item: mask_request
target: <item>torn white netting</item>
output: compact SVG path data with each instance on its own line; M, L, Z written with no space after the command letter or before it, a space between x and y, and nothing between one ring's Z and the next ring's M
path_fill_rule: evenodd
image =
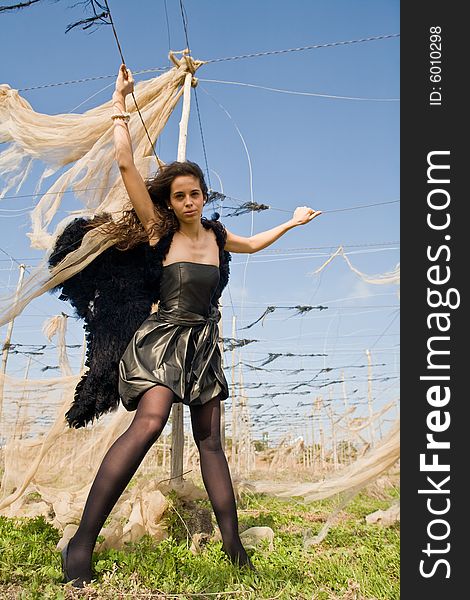
M302 497L307 501L321 500L342 493L346 493L352 490L356 492L370 483L392 467L399 458L400 449L399 434L399 424L397 420L389 432L374 448L370 448L363 456L350 465L322 480L317 482L295 483L291 481L287 482L280 482L264 480L254 481L250 479L249 486L253 491L270 494L280 497L291 497L298 496Z
M53 525L63 531L67 525L77 525L92 481L105 454L114 441L129 425L133 415L122 409L108 418L103 418L97 427L78 430L70 429L64 418L65 411L69 408L78 376L66 376L49 379L17 379L0 375L0 382L4 388L5 402L2 424L2 474L0 505L0 514L11 517L44 515ZM160 490L142 480L138 487L128 491L123 496L108 525L107 532L121 547L124 542L139 539L145 532L161 538L165 529L159 522L168 502ZM38 418L43 422L43 426L37 425Z
M47 164L39 180L36 191L40 199L32 213L32 231L28 234L33 248L49 249L55 236L47 229L59 208L65 191L70 189L84 206L83 214L102 212L118 212L122 209L121 183L115 160L113 143L112 100L81 114L66 114L48 115L35 112L27 101L7 85L0 85L0 142L9 145L0 155L0 172L6 183L0 198L11 190L18 191L25 180L35 159ZM182 66L173 68L159 77L138 83L135 87L135 96L151 140L155 143L179 100L187 68L184 60ZM144 177L150 174L149 169L156 169L153 150L135 107L131 105L127 108L131 114L129 129L133 142L136 166ZM45 181L64 167L68 167L51 186L44 191L40 189Z
M340 255L344 258L350 269L366 283L377 285L386 285L391 284L400 285L400 264L398 263L393 270L388 272L371 276L363 273L353 266L347 255L346 255L342 246L339 246L337 250L318 268L309 274L315 275L321 272L325 267L329 265L334 258Z
M59 367L63 376L72 376L73 372L71 368L66 350L66 325L67 315L61 314L46 320L43 326L43 333L50 342L54 336L57 335L57 347L59 355Z
M32 247L50 251L57 236L73 218L108 212L117 220L128 201L116 163L113 144L112 101L81 114L48 115L36 113L17 91L4 84L0 86L0 142L8 145L0 154L0 172L5 182L0 198L11 190L18 192L31 170L34 160L47 164L35 189L39 199L31 215L33 225L29 235ZM0 326L19 314L30 301L82 269L99 254L115 242L98 229L87 233L80 248L71 254L50 273L46 257L25 282L17 300L12 296L0 298ZM178 65L159 77L136 83L134 95L151 139L155 144L182 94L182 85L188 72L194 72L203 62L185 58ZM136 167L145 179L157 170L154 152L135 107L128 106L131 117L129 125ZM84 207L59 222L52 233L48 229L61 204L64 193L71 190ZM53 175L58 175L55 181L45 190L41 191L44 182Z
M64 376L47 379L23 379L0 375L0 383L4 390L4 410L0 422L3 439L0 454L0 473L3 468L0 499L0 514L11 517L42 515L69 538L79 522L90 486L105 454L113 443L129 426L134 415L121 407L114 413L103 416L97 424L77 430L69 428L63 416L70 405L78 376ZM240 492L260 492L286 498L302 496L307 502L342 495L344 503L361 489L391 469L399 458L398 422L394 423L389 432L373 448L367 441L361 445L356 436L357 425L351 420L350 435L359 453L348 457L333 470L332 441L324 432L321 451L328 449L321 466L318 461L306 468L301 457L311 450L299 439L286 453L286 447L280 445L271 461L261 472L259 465L246 470L241 479L235 470L233 474L235 488ZM198 455L191 435L186 436L183 472L188 474L182 484L168 482L171 456L171 435L162 436L145 458L134 480L121 497L102 533L105 539L103 547L122 547L125 542L138 540L146 533L158 540L167 536L163 518L168 505L167 493L173 488L182 498L191 500L207 497L201 486ZM237 449L238 459L246 449L241 442ZM370 425L369 421L363 421L361 429ZM383 408L382 413L391 408L391 404ZM285 481L277 480L284 473Z

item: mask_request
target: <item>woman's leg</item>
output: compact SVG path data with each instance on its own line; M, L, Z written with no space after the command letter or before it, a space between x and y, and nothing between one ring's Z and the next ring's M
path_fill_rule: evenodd
M172 407L174 395L172 391L164 386L158 385L147 391L142 397L138 405L135 417L127 430L115 441L106 454L98 471L89 493L79 527L69 544L67 560L67 570L70 578L89 582L92 578L91 562L93 549L100 531L112 509L136 471L151 446L158 438L166 424Z
M236 503L228 463L221 444L220 431L220 400L216 398L201 406L190 406L192 427L194 439L199 451L202 477L211 502L222 537L224 551L234 563L252 565L239 536Z

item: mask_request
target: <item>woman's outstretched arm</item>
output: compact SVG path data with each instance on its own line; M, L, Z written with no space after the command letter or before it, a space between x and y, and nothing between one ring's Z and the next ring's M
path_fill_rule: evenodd
M316 211L309 207L304 206L296 208L291 219L269 230L264 231L249 237L238 236L227 230L227 237L225 246L225 250L236 253L254 253L265 248L270 245L292 228L309 222L322 213L320 211Z
M134 83L131 71L127 69L125 65L121 65L116 82L116 86L113 96L113 113L115 154L122 178L132 204L140 221L146 230L151 235L150 242L158 241L152 233L156 218L156 214L144 180L134 164L132 144L126 118L126 96L134 90ZM123 114L123 118L118 117Z

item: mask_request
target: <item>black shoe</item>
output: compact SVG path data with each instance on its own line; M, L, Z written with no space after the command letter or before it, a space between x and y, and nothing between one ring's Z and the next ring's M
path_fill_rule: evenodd
M236 566L241 569L249 569L255 573L257 572L248 555L245 550L242 556L238 553L232 557L222 544L222 550L227 556L232 564Z
M91 579L89 581L79 578L71 579L68 574L67 570L67 566L68 552L70 540L62 550L61 554L63 577L62 583L66 584L67 583L72 582L72 586L76 588L84 588L87 583L90 583Z
M239 567L242 568L251 570L253 573L257 573L257 571L253 564L252 563L249 557L247 557L246 562L239 564Z

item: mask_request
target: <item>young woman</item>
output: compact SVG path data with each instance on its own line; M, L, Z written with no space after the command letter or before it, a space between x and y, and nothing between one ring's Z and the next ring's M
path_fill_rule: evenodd
M145 183L134 164L131 141L127 125L126 96L133 91L132 73L122 64L117 78L113 101L115 111L113 115L116 158L137 222L149 244L156 248L166 239L160 286L159 309L144 321L125 350L119 365L119 391L122 402L128 410L135 410L136 414L128 430L115 441L104 458L89 493L78 530L62 552L64 582L73 581L74 586L81 587L92 579L91 558L97 537L106 519L147 453L165 428L174 401L189 405L194 439L199 451L202 476L223 539L223 550L233 563L253 568L239 537L236 504L228 465L220 440L220 402L229 396L228 387L222 368L217 323L220 318L217 303L223 288L227 284L229 252L254 253L268 246L293 227L307 223L321 213L305 206L296 208L291 219L281 225L248 238L235 235L216 220L207 220L201 216L208 192L201 169L192 162L171 163L162 168L154 179Z

